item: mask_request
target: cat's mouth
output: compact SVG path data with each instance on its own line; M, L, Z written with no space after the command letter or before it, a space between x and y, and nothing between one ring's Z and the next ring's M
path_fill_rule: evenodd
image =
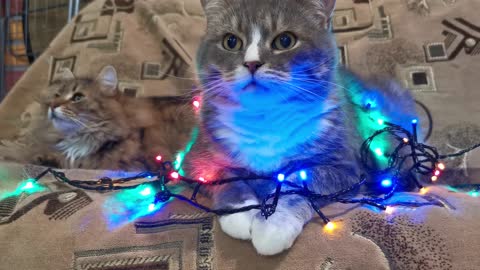
M258 84L255 80L253 80L247 84L244 88L244 90L249 91L253 91L257 88Z
M57 118L58 118L58 117L55 112L54 109L50 108L48 108L48 119L53 121L54 120Z
M48 111L48 118L52 121L63 121L67 120L63 117L62 113L57 110L58 109L49 108Z
M256 91L261 90L266 88L264 84L263 84L258 80L254 78L252 78L252 79L244 83L242 90L248 92Z
M71 120L67 117L65 117L61 111L57 111L56 109L49 108L48 111L48 119L53 123L55 127L59 127L73 124Z

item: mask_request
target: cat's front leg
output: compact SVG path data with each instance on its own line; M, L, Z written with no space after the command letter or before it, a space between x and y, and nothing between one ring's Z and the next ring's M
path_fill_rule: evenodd
M259 202L251 188L245 182L235 182L233 183L217 187L213 192L213 196L215 208L237 209L246 206L259 204ZM219 222L222 229L225 233L234 238L243 240L247 240L251 239L251 228L254 217L258 212L258 210L249 210L249 211L226 215L219 217Z
M264 255L275 255L291 247L296 239L302 231L303 227L312 217L312 209L309 203L305 198L298 196L291 196L289 197L284 197L279 200L275 213L266 219L259 212L254 218L252 228L252 243L259 254Z

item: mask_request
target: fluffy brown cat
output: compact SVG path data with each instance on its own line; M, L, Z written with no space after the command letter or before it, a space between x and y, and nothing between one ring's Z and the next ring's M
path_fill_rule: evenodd
M171 160L176 152L181 149L188 139L194 122L194 113L188 100L168 100L133 98L122 95L117 87L118 81L116 70L111 66L105 66L96 78L76 78L70 70L64 70L62 76L50 85L33 109L32 118L15 143L5 142L0 152L4 159L65 168L104 169L143 170L153 170L156 166L155 158L159 153L163 158Z

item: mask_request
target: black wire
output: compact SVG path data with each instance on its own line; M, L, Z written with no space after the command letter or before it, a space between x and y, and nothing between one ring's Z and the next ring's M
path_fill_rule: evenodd
M440 155L439 158L441 159L445 159L455 157L461 156L465 154L474 150L475 149L480 147L480 143L469 148L465 149L453 154L444 155Z
M428 126L427 133L424 138L423 141L428 141L428 140L431 136L433 132L433 117L429 109L426 105L421 102L417 100L415 100L415 104L416 102L425 112L427 116L428 122Z

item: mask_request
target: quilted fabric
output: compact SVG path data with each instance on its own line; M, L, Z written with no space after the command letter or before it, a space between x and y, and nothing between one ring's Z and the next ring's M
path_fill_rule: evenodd
M326 214L337 222L338 228L332 233L324 231L321 221L316 219L309 223L290 251L271 257L258 256L250 243L229 238L220 230L215 218L178 201L173 201L145 216L151 198L135 201L127 192L101 193L78 190L57 181L50 176L42 180L45 189L39 193L8 196L24 180L37 175L43 168L26 165L0 163L0 269L224 269L319 269L477 269L480 264L479 199L458 190L454 192L444 187L432 187L427 194L400 194L393 200L422 202L430 205L416 208L401 205L390 215L365 207L351 205L333 204L324 209ZM478 74L480 67L480 2L476 0L415 0L361 1L339 0L333 23L339 46L339 54L343 64L362 74L382 74L396 79L413 91L417 100L425 135L432 126L432 135L428 141L446 154L468 146L480 140ZM67 25L47 50L33 65L0 106L0 139L13 138L28 117L24 112L40 89L55 77L60 67L69 67L78 75L96 74L105 64L113 64L119 72L121 89L125 95L144 96L182 96L194 87L193 63L196 47L206 25L199 1L193 0L98 0L89 5L71 24ZM448 161L449 172L438 181L442 184L473 183L480 180L480 150ZM71 170L66 172L69 177L80 180L119 175L113 172ZM190 193L189 189L174 187L176 192Z

